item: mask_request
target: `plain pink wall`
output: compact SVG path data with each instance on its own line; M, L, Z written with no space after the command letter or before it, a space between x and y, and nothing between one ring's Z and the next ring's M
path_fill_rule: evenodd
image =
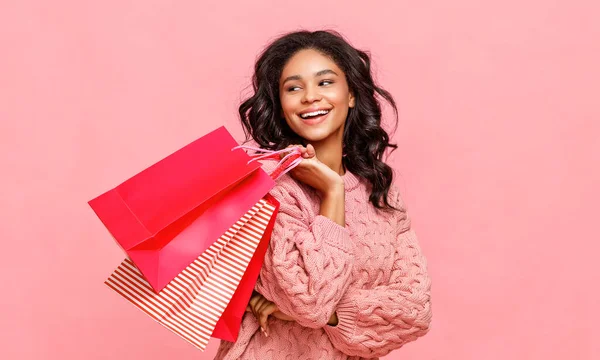
M235 109L249 81L255 56L266 42L282 32L300 28L341 30L356 46L372 51L379 82L393 93L400 106L400 126L394 138L401 146L391 158L433 276L434 321L430 334L392 354L385 359L600 359L598 241L600 138L600 39L599 7L591 1L511 0L493 3L476 0L430 1L291 2L259 0L250 2L154 1L2 1L0 20L0 129L2 272L0 359L211 359L218 344L214 341L204 355L152 321L102 284L104 280L124 256L85 202L166 155L222 124L241 137Z

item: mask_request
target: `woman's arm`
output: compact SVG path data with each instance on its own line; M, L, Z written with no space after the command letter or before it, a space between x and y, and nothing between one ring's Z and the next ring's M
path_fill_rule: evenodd
M310 222L306 208L312 206L298 185L291 178L282 180L270 193L280 202L280 208L256 289L263 296L277 305L279 311L289 316L304 327L321 328L329 322L339 301L349 286L354 254L353 246L347 229L341 225L343 219L336 215L343 211L343 202L343 198L339 198L323 196L323 204L319 214ZM327 216L335 217L335 220Z
M324 216L330 219L342 227L345 227L345 190L344 185L342 182L340 185L332 188L329 192L324 194L320 204L320 215Z
M430 296L431 281L427 272L427 262L420 249L416 235L410 227L410 222L405 211L396 213L397 222L396 247L392 272L389 283L370 289L360 289L348 291L340 301L336 309L339 322L336 326L327 326L323 328L336 348L350 356L373 357L380 357L427 333L432 318ZM396 204L402 204L398 195Z
M284 321L295 321L295 319L288 315L278 310L277 306L259 293L255 291L252 296L246 309L246 312L252 312L259 324L265 336L268 336L269 329L268 322L268 317L272 315L274 317ZM328 325L337 326L337 317L334 312L329 320Z

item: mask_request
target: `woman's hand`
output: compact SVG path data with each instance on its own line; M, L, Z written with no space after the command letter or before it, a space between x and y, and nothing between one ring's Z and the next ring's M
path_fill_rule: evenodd
M290 171L290 175L294 178L312 187L321 193L320 214L332 220L341 226L345 228L345 188L343 178L329 167L317 159L315 150L313 146L309 144L306 148L300 145L292 145L288 147L298 146L301 150L301 155L303 159L299 165Z
M254 292L246 309L246 312L252 312L257 319L261 327L262 332L268 337L268 316L271 315L281 320L288 321L294 321L294 319L287 315L279 311L278 307L272 302L268 300L258 292Z
M292 145L288 147L300 147L303 159L299 165L290 171L290 175L297 180L310 186L321 193L321 195L325 196L331 193L338 191L344 187L344 182L341 176L322 162L316 157L316 153L314 147L310 144L305 147L301 145Z

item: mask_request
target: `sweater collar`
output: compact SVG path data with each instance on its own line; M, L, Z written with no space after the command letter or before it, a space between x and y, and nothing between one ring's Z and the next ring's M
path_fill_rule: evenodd
M357 188L360 183L360 179L357 176L346 169L346 170L345 174L341 176L344 181L345 189L347 191Z

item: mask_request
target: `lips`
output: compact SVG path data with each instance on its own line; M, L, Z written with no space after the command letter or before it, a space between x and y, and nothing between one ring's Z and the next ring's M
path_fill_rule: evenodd
M311 109L313 110L308 110L303 112L299 114L301 118L306 119L318 116L325 115L331 110L329 109Z
M327 112L321 115L310 117L305 119L300 116L300 118L302 121L304 123L308 125L316 125L326 120L326 119L330 113L330 111L327 111Z
M315 125L320 123L324 121L332 110L333 109L319 108L309 109L301 112L298 115L302 121L304 123L308 125Z

